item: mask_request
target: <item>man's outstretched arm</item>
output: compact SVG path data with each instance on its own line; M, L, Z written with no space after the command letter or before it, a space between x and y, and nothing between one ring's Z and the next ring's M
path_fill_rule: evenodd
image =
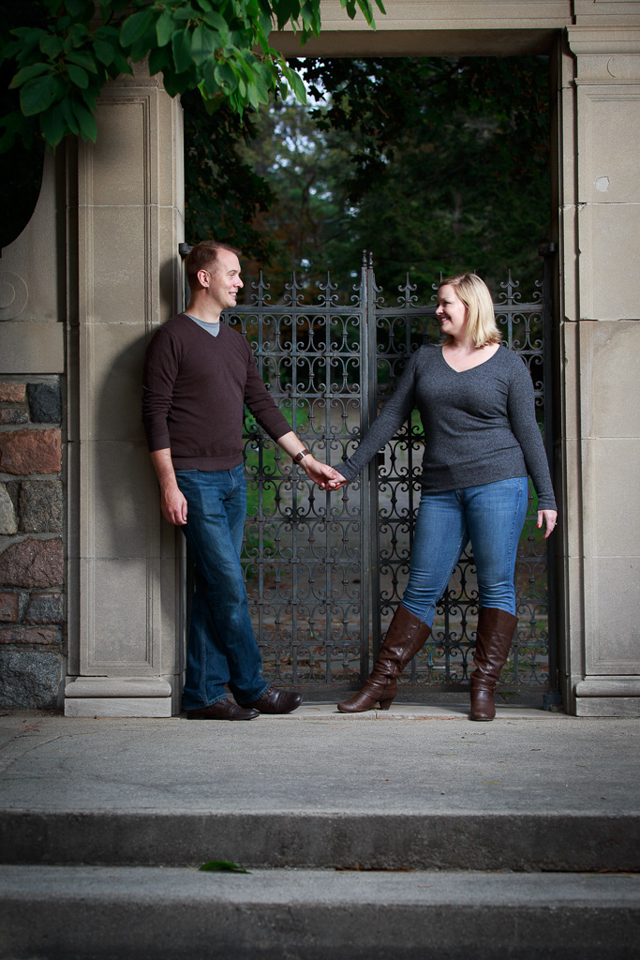
M163 516L171 523L175 525L184 525L187 521L187 501L178 487L172 462L170 448L153 451L149 454L159 483L161 495L161 508Z

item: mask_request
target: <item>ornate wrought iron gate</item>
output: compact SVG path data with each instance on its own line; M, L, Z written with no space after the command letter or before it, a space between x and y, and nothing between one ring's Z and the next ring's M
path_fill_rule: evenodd
M329 699L357 685L365 675L407 581L415 515L420 496L421 427L416 413L359 480L336 493L321 492L248 417L246 425L246 463L249 487L249 507L244 558L250 607L268 678L277 683L293 685L313 696ZM394 307L386 306L370 261L364 257L359 285L344 303L328 275L315 303L306 302L294 276L281 303L270 303L268 285L260 278L247 305L238 307L228 321L250 340L261 372L276 401L298 435L318 458L337 466L349 455L391 393L409 354L422 343L440 339L435 313L435 284L425 305L407 280ZM535 527L535 513L532 501L520 544L516 574L519 627L510 662L503 672L503 689L546 688L555 669L546 544ZM427 691L462 689L467 683L474 639L477 593L473 556L465 553L438 607L429 645L416 657L401 684L410 698ZM494 306L506 347L516 350L529 365L549 451L550 396L545 347L549 323L548 282L540 283L530 301L524 303L510 274Z

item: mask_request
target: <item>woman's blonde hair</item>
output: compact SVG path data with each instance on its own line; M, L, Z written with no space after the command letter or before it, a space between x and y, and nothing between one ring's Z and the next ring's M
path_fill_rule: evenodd
M454 288L459 298L465 305L467 309L467 329L473 340L476 347L480 348L487 344L501 342L501 334L496 323L491 294L483 280L478 276L472 273L465 273L442 280L438 287L438 293L443 286L450 285ZM445 338L445 343L452 343L454 338L447 334Z

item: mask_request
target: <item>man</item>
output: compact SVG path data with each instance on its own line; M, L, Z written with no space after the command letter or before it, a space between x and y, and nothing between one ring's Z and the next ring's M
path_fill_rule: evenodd
M244 403L262 427L305 471L308 477L325 489L335 471L315 459L290 428L261 379L250 346L243 336L220 322L221 311L234 307L241 282L238 251L214 240L195 245L185 261L191 296L187 312L172 318L155 333L144 356L143 417L151 458L160 485L162 513L170 523L182 526L195 563L195 587L188 640L183 706L189 719L251 720L263 713L288 713L300 706L301 695L275 689L263 677L261 656L253 633L240 560L246 505L242 434ZM227 699L225 685L232 691L236 704Z

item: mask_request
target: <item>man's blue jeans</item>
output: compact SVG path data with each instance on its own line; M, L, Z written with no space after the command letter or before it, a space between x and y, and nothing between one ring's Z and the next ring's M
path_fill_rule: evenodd
M477 573L480 606L505 610L514 615L516 611L514 577L519 538L525 521L528 504L528 480L524 477L437 493L422 493L416 524L411 559L409 582L402 601L403 606L430 626L433 622L435 609L467 544L471 540Z
M192 601L191 618L187 644L187 662L183 701L183 709L201 709L225 698L227 684L239 704L247 704L259 699L269 687L262 674L262 661L249 616L247 598L240 558L247 502L244 468L241 464L229 471L176 470L176 480L188 504L187 524L183 528L195 566L195 590Z

